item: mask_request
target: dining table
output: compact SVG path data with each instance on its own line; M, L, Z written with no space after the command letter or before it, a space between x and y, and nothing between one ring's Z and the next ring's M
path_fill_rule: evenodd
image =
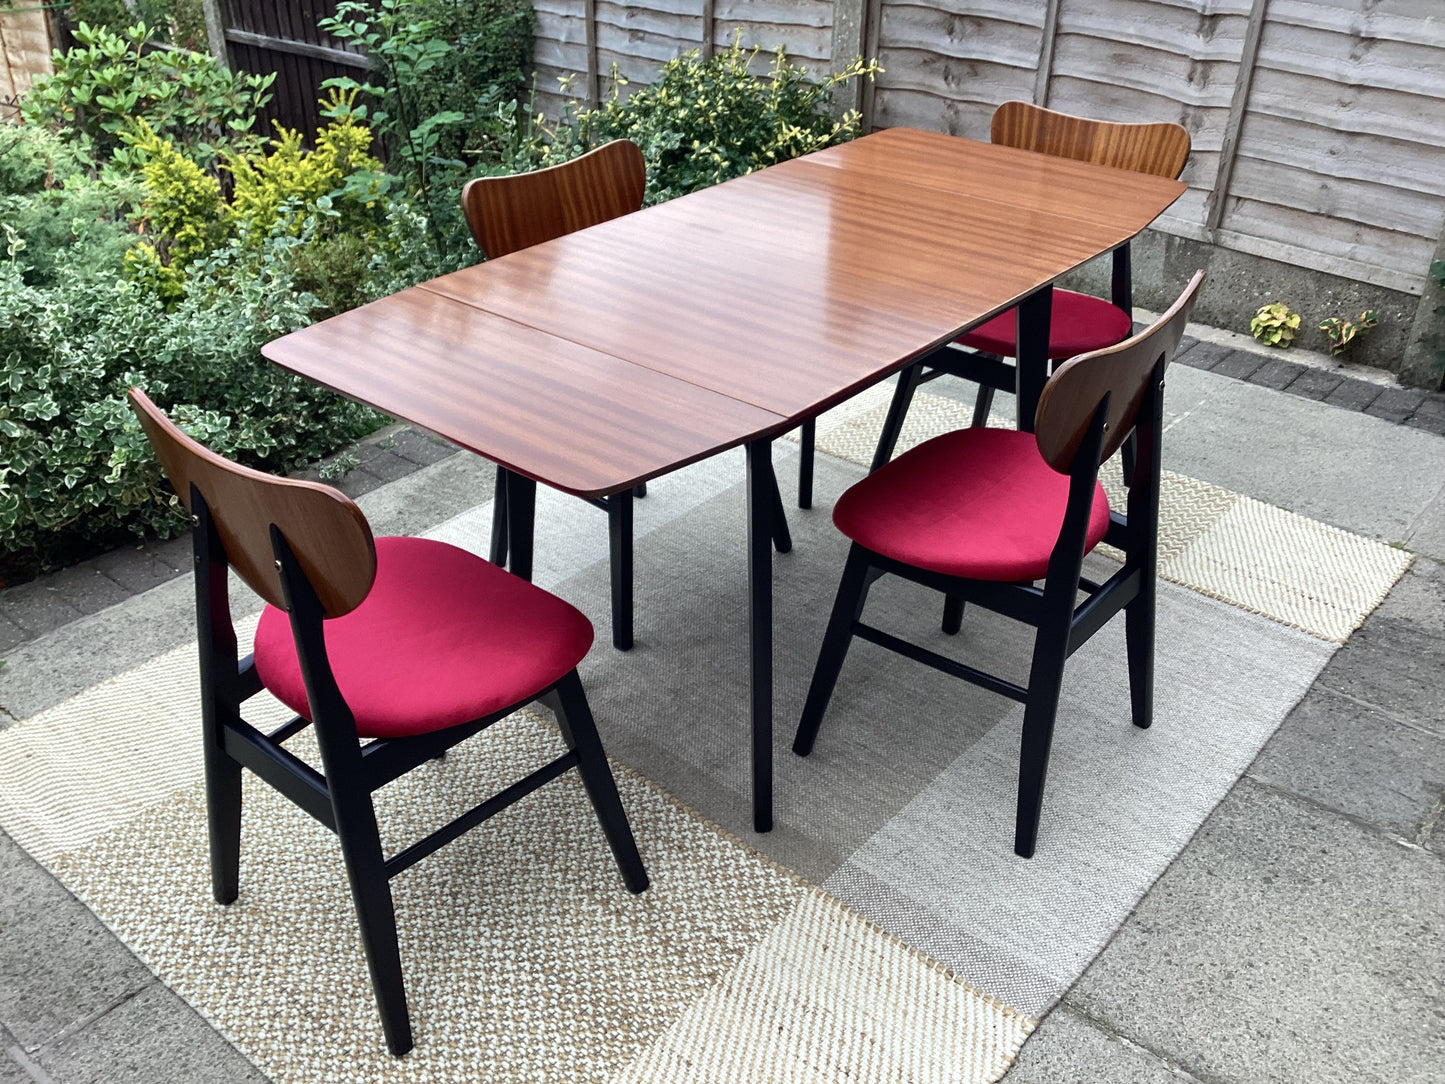
M263 347L263 355L283 368L448 440L505 469L509 568L530 579L537 482L586 499L606 497L739 445L745 447L750 667L747 712L753 826L766 833L773 823L773 605L771 548L778 507L770 451L775 438L951 343L958 335L1015 305L1020 306L1016 401L1019 426L1028 429L1048 372L1047 349L1052 283L1086 262L1127 243L1186 190L1178 181L921 130L886 129L429 281L288 334Z

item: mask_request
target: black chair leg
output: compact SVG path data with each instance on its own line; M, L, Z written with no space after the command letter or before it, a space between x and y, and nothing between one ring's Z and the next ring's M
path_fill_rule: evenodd
M242 810L242 766L209 739L205 752L205 770L212 893L217 903L228 905L237 899L239 892L240 841Z
M614 648L625 651L633 647L633 505L634 491L628 490L614 494L607 498L611 575L612 637Z
M802 425L800 432L800 451L798 497L798 507L803 510L812 508L814 460L816 437L816 419L810 419Z
M507 490L505 469L499 466L496 469L490 551L490 562L501 567L506 568L508 552Z
M627 888L636 895L648 888L649 882L599 737L579 678L575 670L561 680L556 687L557 720L567 747L577 750L579 772Z
M775 471L770 462L768 467L771 483L773 514L772 532L774 547L778 553L787 553L791 551L792 545L791 536Z
M1126 651L1130 685L1132 724L1141 729L1148 729L1152 723L1156 623L1156 602L1157 582L1152 568L1146 570L1141 583L1139 596L1125 608Z
M948 635L955 635L960 630L966 604L962 598L954 595L946 595L941 627L943 632Z
M850 549L816 665L792 748L796 755L807 756L811 751L853 638L853 626L861 615L872 580L867 551L855 544Z
M414 1046L407 1005L393 903L371 797L367 793L333 794L333 809L369 971L389 1052L400 1057Z
M892 458L909 407L915 392L923 377L923 364L913 364L900 372L888 414L885 420L870 468L870 472L877 470Z
M1036 640L1022 730L1016 818L1015 854L1030 859L1035 850L1045 782L1067 651L1068 623L1064 623L1058 630L1040 628Z
M1121 461L1122 473L1125 484L1132 487L1137 460L1137 433L1131 432L1121 447Z
M980 384L973 415L971 426L978 428L986 427L990 414L995 395L995 388L986 384Z

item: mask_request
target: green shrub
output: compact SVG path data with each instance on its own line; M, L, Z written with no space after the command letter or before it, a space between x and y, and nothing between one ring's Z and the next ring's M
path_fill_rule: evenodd
M90 245L97 265L116 267L132 238L125 220L127 207L140 195L135 181L114 174L95 178L88 170L89 156L82 141L68 143L47 130L28 125L0 124L0 234L4 234L6 253L16 260L26 284L36 286L52 282L66 250L77 244Z
M134 535L167 535L181 525L147 446L123 400L126 387L139 383L214 449L266 469L289 470L336 450L382 423L380 415L271 366L259 354L262 344L310 322L317 299L295 287L289 252L310 240L276 235L258 248L235 241L191 265L185 295L171 314L158 296L114 267L107 272L82 271L88 254L78 249L50 288L28 286L14 261L0 261L0 547L0 576L9 577L89 555Z
M659 202L856 137L861 117L854 111L836 119L828 112L835 88L854 79L873 76L880 70L875 62L864 63L861 58L817 84L805 69L790 64L780 48L765 79L752 74L752 64L760 50L743 48L736 37L731 47L703 60L696 49L662 65L657 81L622 100L615 72L611 98L597 109L580 115L576 120L581 140L593 146L618 138L629 138L640 146L648 167L647 202Z
M99 162L113 158L123 165L139 165L140 159L124 146L123 135L141 120L203 167L210 168L222 148L253 130L257 112L270 98L268 89L276 77L227 72L211 56L178 49L147 49L152 34L144 23L129 27L122 33L82 24L74 33L78 46L53 58L54 74L39 78L20 102L24 121L58 131L74 129L90 143Z
M204 52L208 49L203 0L120 0L72 0L67 12L71 25L86 24L92 27L102 27L119 35L139 20L152 28L153 39Z

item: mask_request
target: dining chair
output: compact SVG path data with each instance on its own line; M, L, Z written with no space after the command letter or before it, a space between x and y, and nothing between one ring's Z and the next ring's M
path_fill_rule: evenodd
M1182 173L1191 149L1190 135L1176 123L1115 123L1072 116L1015 100L1000 105L991 118L991 143L1163 177L1176 178ZM1016 366L1009 359L1017 358L1018 308L1012 308L959 337L952 347L932 352L925 360L902 371L871 463L875 470L891 458L913 396L920 385L943 375L958 376L979 383L972 424L986 426L996 389L1015 390L1017 381ZM1117 344L1130 336L1133 325L1132 276L1129 242L1112 251L1111 296L1108 300L1052 287L1047 355L1050 363Z
M873 472L847 490L834 507L834 523L852 542L792 749L801 757L810 754L854 636L1024 704L1014 849L1024 859L1034 855L1045 779L1066 659L1117 613L1124 610L1132 723L1144 729L1152 723L1158 517L1164 377L1204 276L1198 271L1179 298L1150 328L1120 344L1068 360L1049 378L1038 404L1034 432L973 426L930 439ZM884 574L896 575L1033 626L1036 630L1027 687L956 661L862 621L871 583ZM1100 466L1133 434L1137 444L1124 515L1112 508L1098 479ZM1123 566L1102 584L1082 577L1082 559L1102 541L1123 551Z
M479 248L489 260L640 210L646 183L645 163L640 149L628 139L614 140L566 163L527 173L473 179L462 188L461 201L466 221ZM646 495L645 483L631 490L589 501L608 512L612 591L612 643L619 651L633 647L633 498ZM496 473L490 554L493 563L507 565L507 520L506 471L499 466ZM774 478L774 543L779 552L788 552L792 543Z
M361 510L340 492L317 483L274 477L230 462L188 437L139 389L130 390L130 402L171 484L192 516L211 882L215 901L230 905L239 895L242 768L248 768L338 836L387 1047L398 1056L414 1046L389 881L464 832L576 766L628 890L640 894L649 884L576 670L594 639L589 619L561 599L459 548L423 538L374 537ZM372 793L534 700L553 708L567 752L418 841L385 858L373 806ZM228 569L232 569L266 601L250 655L240 659L228 599ZM265 688L297 715L268 734L242 719L242 704ZM288 740L314 724L321 770L285 748Z

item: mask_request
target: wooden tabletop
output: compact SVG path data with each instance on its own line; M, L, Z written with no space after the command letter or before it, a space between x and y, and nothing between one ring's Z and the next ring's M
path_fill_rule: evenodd
M714 452L787 427L847 397L1140 231L1185 190L1180 183L921 131L891 129L469 268L294 333L263 348L281 366L415 423L528 476L586 497L616 491Z

